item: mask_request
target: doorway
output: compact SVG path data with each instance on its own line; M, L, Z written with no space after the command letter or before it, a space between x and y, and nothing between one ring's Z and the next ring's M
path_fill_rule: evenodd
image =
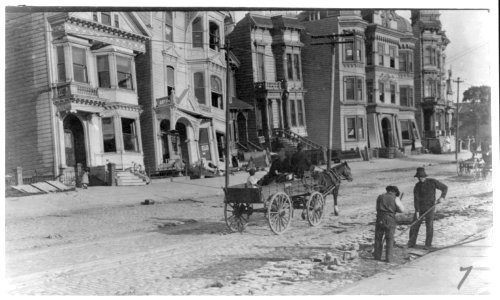
M237 118L237 126L238 130L237 135L237 141L241 142L239 143L243 142L243 144L246 144L247 140L247 121L243 113L238 113Z
M387 147L391 147L393 146L392 137L392 132L391 123L389 119L387 118L383 118L382 121L382 129L384 146Z
M175 128L179 135L179 140L178 142L180 146L180 156L183 162L190 165L190 161L188 147L188 141L187 128L185 124L180 122L177 122Z
M72 167L76 167L77 163L81 163L83 168L87 166L86 161L85 137L83 125L79 118L74 115L70 114L65 118L63 122L64 134L64 138L66 161L66 165Z
M170 121L166 119L165 119L161 121L160 126L161 138L162 158L162 163L165 163L170 158L169 145L169 141Z

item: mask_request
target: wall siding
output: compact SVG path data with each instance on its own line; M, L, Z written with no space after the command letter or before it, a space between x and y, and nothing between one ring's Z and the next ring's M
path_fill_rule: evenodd
M45 14L41 13L22 14L16 13L6 13L6 38L5 116L5 123L6 137L5 144L6 172L11 173L13 169L19 166L23 167L24 176L31 176L35 171L40 174L54 174L54 135L52 126L50 105L52 105L50 96L48 67L47 60Z

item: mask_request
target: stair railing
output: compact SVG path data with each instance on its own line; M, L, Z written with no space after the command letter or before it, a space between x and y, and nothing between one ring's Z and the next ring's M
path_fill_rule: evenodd
M286 138L292 140L296 142L299 142L303 144L308 148L315 149L324 149L324 147L323 146L304 137L289 130L285 129L276 128L274 129L273 130L273 134L276 136Z

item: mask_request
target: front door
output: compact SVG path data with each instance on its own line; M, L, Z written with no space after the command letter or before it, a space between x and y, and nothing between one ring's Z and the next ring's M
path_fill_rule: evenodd
M79 162L84 167L86 167L86 154L84 134L83 126L81 121L76 116L72 115L68 115L64 120L63 124L64 132L64 137L66 160L66 165L68 166L75 167Z

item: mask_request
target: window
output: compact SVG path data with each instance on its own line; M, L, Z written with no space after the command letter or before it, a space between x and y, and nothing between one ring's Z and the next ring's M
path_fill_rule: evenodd
M294 59L294 67L296 78L296 80L301 80L300 63L299 54L295 54L293 55Z
M304 126L304 119L303 110L302 101L301 99L297 99L296 103L297 105L298 124L300 126Z
M288 80L293 80L293 67L292 54L288 53L286 55L287 72L287 76Z
M173 67L169 66L167 66L167 95L171 101L172 99L173 101L173 95L175 95L175 71Z
M101 23L103 23L103 24L111 26L111 13L109 12L102 12L101 15Z
M410 121L408 120L402 120L400 121L401 127L401 132L403 141L404 140L411 140L411 132Z
M132 80L132 72L131 59L119 56L116 56L117 73L118 87L120 88L129 89L133 89Z
M381 102L385 102L385 92L384 87L385 89L384 83L380 82L379 83L379 99Z
M347 42L349 43L344 44L344 60L347 61L352 61L361 62L362 60L362 41L358 39L354 39L356 40L351 40Z
M192 26L192 43L193 47L198 48L203 48L203 30L202 19L199 17L193 21Z
M264 46L257 46L256 60L257 64L257 82L261 82L265 81L265 60L264 62L265 56L265 50Z
M372 82L371 80L366 82L367 98L367 99L369 103L373 103L374 101L373 88L373 80Z
M436 95L436 82L430 78L425 81L424 92L424 97L435 97Z
M122 129L124 148L125 151L133 151L138 152L137 134L135 120L133 119L123 118L121 119L122 125Z
M101 56L97 56L97 61L98 81L99 87L104 88L109 88L111 87L110 80L109 63L108 56L104 55L99 55Z
M353 52L354 46L352 42L354 41L351 41L345 44L344 43L345 51L345 57L344 57L346 61L354 61L354 54Z
M437 66L439 69L441 64L440 61L440 56L441 56L439 51L438 50L436 57L437 62Z
M223 98L222 87L222 83L221 79L216 76L212 75L211 78L211 95L212 105L213 107L217 107L221 109L223 109Z
M406 61L407 55L408 54L404 52L400 52L399 59L399 70L402 71L408 71L406 70L407 64L407 59Z
M383 43L378 43L378 65L383 66L384 66L384 62L385 46Z
M413 107L413 88L410 86L404 86L400 87L400 105L403 106L409 107Z
M349 117L351 118L347 118L347 139L356 139L356 118L354 117Z
M93 20L94 22L98 22L98 13L97 12L93 12Z
M396 85L394 84L390 84L390 89L391 103L394 104L396 103Z
M76 47L72 47L73 70L73 74L74 80L78 82L87 83L88 81L87 74L86 57L86 53L85 49Z
M116 143L114 125L113 118L102 118L102 130L103 136L104 152L116 152Z
M390 66L391 68L395 68L396 49L395 47L389 47L390 62Z
M220 50L220 36L219 27L216 23L212 22L209 22L209 45L211 49L218 51Z
M355 46L356 45L355 49L356 53L356 61L361 62L362 60L362 41L358 39L357 38Z
M297 115L296 110L296 101L291 99L290 104L291 120L292 126L297 126L297 122L296 115Z
M165 13L165 40L171 42L173 41L173 19L172 12L170 11L166 12Z
M429 47L425 49L424 54L424 64L426 65L430 65L431 63L431 59L432 53L431 55L432 49Z
M194 73L194 87L195 97L197 98L198 102L199 103L204 105L206 104L205 97L205 91L204 76L202 72L196 72L198 73Z
M116 14L114 16L114 27L120 28L118 27L120 27L119 24L119 16L120 15Z
M345 77L344 79L345 93L345 100L363 100L363 79L360 77Z
M56 47L57 57L57 67L58 81L61 82L65 82L66 80L65 60L64 51L64 47L62 46L58 46Z
M363 117L359 116L355 116L351 117L346 117L346 136L347 140L361 140L365 139L364 128L364 121Z

